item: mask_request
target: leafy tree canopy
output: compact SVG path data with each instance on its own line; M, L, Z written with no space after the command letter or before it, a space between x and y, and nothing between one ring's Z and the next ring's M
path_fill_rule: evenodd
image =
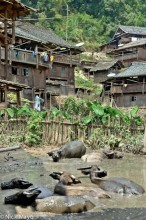
M146 7L146 0L131 0L133 1L125 0L21 0L21 2L27 5L38 9L38 13L30 16L35 19L36 17L35 24L42 27L49 28L53 29L55 33L62 37L70 42L75 43L79 42L84 41L86 48L96 49L100 44L104 43L112 37L116 29L118 24L126 25L139 26L146 26L146 13L145 15Z

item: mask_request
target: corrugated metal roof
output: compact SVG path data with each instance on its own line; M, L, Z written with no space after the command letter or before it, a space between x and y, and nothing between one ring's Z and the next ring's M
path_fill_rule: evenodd
M131 26L129 26L119 25L120 30L121 29L126 33L140 35L146 35L146 27Z
M135 62L133 63L132 64L132 65L124 71L120 73L113 77L116 78L122 78L129 77L142 76L146 75L146 62Z
M109 69L119 61L116 60L112 60L114 61L101 61L96 64L96 66L95 66L89 70L91 71L89 72L94 72L102 70L108 70Z

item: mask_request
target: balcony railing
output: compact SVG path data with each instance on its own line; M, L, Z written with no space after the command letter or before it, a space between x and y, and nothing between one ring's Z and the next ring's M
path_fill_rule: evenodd
M43 57L40 56L40 54L35 55L34 51L18 49L14 48L16 49L9 49L8 53L8 57L9 63L14 62L26 63L28 64L42 66L49 68L50 66L50 62L45 62L43 58ZM67 55L54 55L54 59L53 62L68 64L72 65L76 65L80 62L78 60L74 60L71 56ZM5 49L3 48L1 48L1 59L4 60L5 58Z
M77 65L79 64L79 60L72 58L72 56L66 55L62 55L64 54L60 55L55 55L54 58L54 62L62 63L66 64Z
M140 55L137 53L134 53L130 54L123 54L113 55L114 58L120 61L129 60L134 59L138 59L136 60L140 59Z

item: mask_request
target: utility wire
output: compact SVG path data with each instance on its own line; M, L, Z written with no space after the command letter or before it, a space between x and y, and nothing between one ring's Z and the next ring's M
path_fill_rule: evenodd
M21 19L17 19L17 21L28 21L26 20L30 21L43 20L53 20L58 19L67 18L67 16L63 16L60 18L55 18L57 17L49 18L27 18Z

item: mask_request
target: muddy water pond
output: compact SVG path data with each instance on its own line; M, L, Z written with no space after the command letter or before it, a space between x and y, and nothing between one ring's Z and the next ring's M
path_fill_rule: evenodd
M87 213L76 214L60 215L52 215L40 213L35 213L35 215L29 214L25 208L21 208L22 210L24 209L24 213L28 213L29 219L25 215L20 216L20 218L13 218L16 214L17 207L13 205L4 205L4 197L12 194L21 190L17 189L11 190L0 190L0 219L26 219L43 220L47 219L58 220L71 219L80 220L84 220L88 219L93 220L112 220L110 219L119 220L127 220L131 219L140 220L146 220L146 193L142 195L136 196L125 196L114 194L111 195L111 199L96 199L95 197L89 198L97 206ZM1 183L9 180L16 177L23 178L34 184L42 185L46 185L53 190L57 180L52 179L49 175L52 171L67 171L71 173L80 178L82 185L87 186L94 186L90 181L88 176L83 176L80 171L77 170L77 168L85 167L91 164L83 162L79 159L62 159L59 163L55 163L46 155L34 155L27 153L21 149L15 151L11 151L8 156L8 152L0 153L0 179ZM105 159L102 163L102 167L108 172L108 177L117 176L128 178L143 186L146 191L146 156L125 155L123 159L119 160L109 160Z

